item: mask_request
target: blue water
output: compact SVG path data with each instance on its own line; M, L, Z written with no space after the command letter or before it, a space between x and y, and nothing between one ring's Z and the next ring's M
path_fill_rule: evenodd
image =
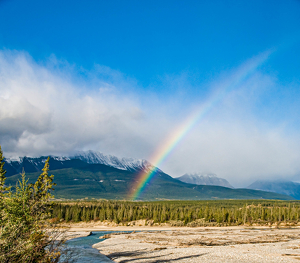
M77 262L75 263L84 262L90 263L95 262L95 263L102 262L114 262L105 256L99 253L99 250L92 248L92 244L98 243L104 240L105 239L99 239L99 237L104 236L102 235L119 232L121 231L98 231L96 232L92 232L92 235L91 235L87 237L82 237L69 240L66 243L66 248L68 251L72 260L71 262ZM65 259L63 255L61 262Z

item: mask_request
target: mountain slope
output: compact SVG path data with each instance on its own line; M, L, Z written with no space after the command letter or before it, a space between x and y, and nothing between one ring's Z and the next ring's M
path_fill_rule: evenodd
M233 188L229 183L228 181L222 178L217 177L215 174L204 174L196 173L194 174L185 174L182 176L175 179L177 179L183 182L199 185L213 185L226 187L231 188Z
M75 156L63 157L51 156L49 161L50 167L50 173L54 175L54 180L57 185L55 188L55 193L56 198L83 198L128 199L139 176L139 173L143 170L147 170L154 168L150 163L145 160L140 160L129 158L118 158L114 156L105 155L97 152L90 151L77 153ZM198 185L182 182L164 173L157 168L155 173L149 184L147 184L142 194L139 198L143 200L180 199L184 200L219 199L278 199L287 200L292 198L287 196L274 193L244 189L232 189L220 186ZM18 160L7 160L4 167L7 171L7 177L6 184L14 187L17 181L21 178L20 173L24 169L28 178L30 183L34 183L39 175L47 157L43 156L37 158L23 157Z
M51 170L51 174L54 174L54 181L57 185L54 193L56 198L71 198L75 199L88 197L91 198L117 199L129 199L128 195L131 191L134 183L138 176L138 172L117 169L103 164L88 164L80 160L76 160L77 168L67 168L73 164L75 160L68 160L64 162L66 168L59 169L55 170ZM159 200L163 199L190 200L230 199L277 199L286 200L293 199L287 196L274 193L245 189L232 189L219 186L200 186L192 184L188 184L175 179L160 171L157 171L150 183L146 187L139 199L142 200ZM7 178L6 184L14 187L18 179L20 179L20 173ZM34 182L41 172L26 173L30 183Z
M251 189L260 190L272 192L291 196L296 199L300 200L300 184L295 182L289 181L275 180L277 181L258 180L253 183L246 188Z

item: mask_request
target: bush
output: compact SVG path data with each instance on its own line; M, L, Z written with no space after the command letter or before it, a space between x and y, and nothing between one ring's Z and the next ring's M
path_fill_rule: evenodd
M25 173L23 171L21 180L16 184L16 189L13 193L10 188L5 186L5 182L4 157L0 147L0 227L0 262L58 262L60 255L60 246L63 241L56 241L61 234L48 219L50 215L51 205L48 200L52 197L50 191L53 190L53 175L48 176L49 166L49 157L45 163L42 174L38 178L35 184L29 184L25 177Z

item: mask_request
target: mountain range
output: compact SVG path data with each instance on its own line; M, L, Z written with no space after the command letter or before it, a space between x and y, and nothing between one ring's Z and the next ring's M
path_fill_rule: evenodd
M226 187L231 188L233 188L227 180L222 178L217 177L217 175L215 174L211 174L196 173L192 174L185 174L182 176L175 178L183 182L192 184L201 185L213 185Z
M170 199L175 200L231 199L280 199L285 200L294 199L289 196L270 192L248 189L233 189L221 186L201 185L186 183L171 177L145 160L129 158L120 158L92 151L86 152L79 152L71 156L60 157L56 156L51 156L49 161L50 167L50 173L54 175L54 180L57 185L54 193L56 198L78 199L80 198L129 199L129 193L135 190L134 186L142 171L156 169L150 183L146 184L144 192L139 197L140 200L161 200ZM14 160L6 159L4 167L7 171L6 184L14 187L20 178L20 173L23 169L30 183L34 183L39 175L47 157L43 156L38 158L24 157Z
M109 155L105 155L102 153L89 150L91 151L79 151L75 154L68 156L50 156L50 170L54 170L66 168L71 168L74 164L76 167L74 160L80 160L85 163L90 164L101 164L121 170L125 170L135 172L143 170L149 171L155 167L147 161L143 159L125 158L119 158L115 156ZM37 172L41 171L48 156L42 156L37 158L27 157L20 157L17 159L5 159L5 168L7 172L6 176L10 176L19 173L24 169L26 173ZM162 172L157 167L156 170Z
M299 200L300 198L300 183L284 180L258 180L253 183L246 188L251 189L267 191L281 194L288 195L294 198Z

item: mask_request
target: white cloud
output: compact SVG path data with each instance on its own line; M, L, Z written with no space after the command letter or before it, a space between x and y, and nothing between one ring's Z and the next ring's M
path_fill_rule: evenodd
M141 91L141 87L137 87L136 81L128 78L121 73L102 66L97 66L90 72L57 60L53 56L44 64L35 62L29 55L22 52L2 51L0 55L0 141L6 156L19 156L28 155L33 156L53 154L67 154L77 150L85 150L92 149L122 157L149 158L155 150L184 119L183 115L195 107L196 96L189 104L185 93L184 101L180 102L182 95L181 89L188 85L190 91L194 89L188 81L188 75L180 76L175 92L169 95L174 100L166 99L167 93L162 100L159 95ZM257 71L250 78L242 82L209 112L205 118L184 138L160 168L174 177L187 172L213 172L227 179L234 185L239 186L247 184L259 178L290 176L300 173L299 128L290 129L291 124L298 122L299 115L292 114L289 110L299 110L299 94L294 95L291 107L277 109L292 101L284 101L273 93L278 90L277 79ZM238 77L239 69L228 74L220 80L211 83L211 91L217 90L224 84ZM205 100L202 94L198 99L202 104ZM171 77L173 86L177 78ZM286 87L280 87L286 92Z
M204 120L197 125L172 154L165 166L165 171L178 176L186 172L213 172L224 178L228 179L234 186L246 186L258 179L277 179L282 178L289 179L300 173L300 146L299 129L293 126L300 120L293 113L295 107L299 108L299 94L295 94L296 98L292 101L280 100L282 93L279 89L276 78L258 72L230 93L216 106L212 110ZM184 161L184 166L178 161L181 157ZM291 108L289 103L295 104ZM285 90L289 87L280 87ZM274 94L275 90L279 94ZM281 116L277 115L279 111Z
M117 151L121 154L130 154L126 148L136 145L142 146L147 144L140 135L142 129L147 130L148 123L138 102L134 97L130 95L131 91L118 90L110 74L110 82L105 82L101 80L78 78L70 78L70 74L75 70L66 66L59 72L51 66L46 66L38 64L31 59L29 55L19 52L2 51L0 55L0 94L0 141L7 156L24 155L57 154L65 154L80 149L94 149L113 153ZM122 79L118 74L117 84L122 85ZM109 70L105 68L104 74L109 74ZM123 84L120 89L125 89ZM66 73L64 78L62 71ZM125 81L127 86L131 84ZM142 152L138 151L135 156Z

